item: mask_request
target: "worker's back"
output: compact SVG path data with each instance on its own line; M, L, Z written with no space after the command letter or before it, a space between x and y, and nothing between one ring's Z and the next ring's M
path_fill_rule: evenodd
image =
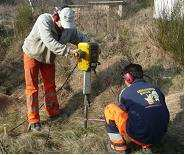
M146 144L154 144L160 141L164 134L167 130L167 126L169 121L169 112L166 105L164 96L161 91L157 88L154 87L150 84L142 80L136 80L136 81L123 91L120 95L120 107L128 112L127 131L128 135L134 139Z
M32 58L33 58L40 62L47 63L53 63L55 55L51 52L57 50L58 45L55 47L53 49L51 45L49 48L50 43L52 43L53 39L53 38L57 40L59 39L59 37L53 21L52 22L52 17L50 14L46 13L40 15L36 21L30 33L25 40L23 46L23 51ZM47 33L50 32L50 35Z

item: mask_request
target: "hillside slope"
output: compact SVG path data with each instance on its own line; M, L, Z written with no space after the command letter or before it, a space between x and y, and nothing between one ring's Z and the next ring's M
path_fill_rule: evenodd
M116 98L111 91L112 88L117 94L123 87L120 75L121 69L125 65L131 60L133 62L140 63L144 68L146 73L157 80L152 81L148 79L156 85L159 85L165 93L168 107L171 115L169 129L167 134L164 138L162 142L153 148L153 153L183 153L183 133L184 129L183 124L184 120L183 99L184 95L183 90L183 71L179 72L176 67L171 57L167 55L160 49L154 46L148 38L147 35L146 26L150 27L152 20L151 16L152 12L152 8L147 8L139 11L132 16L122 21L123 31L129 31L126 34L127 41L124 46L124 47L128 53L118 53L115 48L109 56L110 57L100 57L101 64L97 70L98 78L93 74L91 104L89 111L89 117L94 118L102 118L104 109L107 104L112 102L116 102ZM25 122L23 125L11 132L7 132L14 126L25 120L26 109L25 104L24 90L22 86L10 96L0 94L0 106L4 108L0 118L0 123L1 139L0 148L1 153L85 153L109 153L108 138L105 129L104 123L94 122L90 122L87 129L84 129L83 124L83 106L82 83L82 73L76 70L73 75L69 83L69 89L65 88L59 95L58 97L63 114L60 119L52 123L48 122L43 108L40 113L43 126L42 132L38 133L27 133L26 129L27 125ZM57 76L57 89L64 81L64 77ZM138 153L139 148L132 148L132 153ZM57 73L61 69L57 66ZM105 83L108 79L109 84Z

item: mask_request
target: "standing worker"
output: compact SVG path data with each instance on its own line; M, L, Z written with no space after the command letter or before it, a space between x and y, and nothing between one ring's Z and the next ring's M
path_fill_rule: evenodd
M29 35L25 40L23 46L24 58L24 68L25 74L26 90L27 114L29 126L29 130L40 130L41 128L39 112L38 95L38 75L40 70L44 86L45 94L45 108L47 112L49 118L55 118L59 116L59 104L57 98L55 87L55 66L54 61L56 55L60 55L64 56L68 54L75 54L77 51L76 47L72 44L78 45L77 44L82 41L87 41L87 38L82 34L77 31L75 25L75 13L69 6L57 11L52 15L47 13L45 13L39 16L34 25Z
M127 149L126 141L130 141L142 147L143 151L150 152L150 148L153 144L157 144L162 138L166 132L169 121L169 112L165 102L165 98L163 94L160 90L149 83L143 80L143 71L141 66L137 64L130 64L123 69L123 79L127 87L127 88L123 89L120 95L119 104L110 104L106 106L105 111L105 117L107 125L107 130L111 143L111 148L115 151L120 153L124 153Z

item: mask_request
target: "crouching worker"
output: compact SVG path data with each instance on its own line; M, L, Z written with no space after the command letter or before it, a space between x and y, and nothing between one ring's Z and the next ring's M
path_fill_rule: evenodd
M73 44L77 45L78 43L83 41L87 41L87 38L82 34L77 31L75 24L75 13L69 6L57 11L53 15L46 13L39 16L34 25L29 35L25 40L23 46L24 58L24 65L26 88L25 92L26 94L27 110L27 114L29 126L29 129L34 130L40 130L41 128L39 112L38 93L38 76L40 71L42 79L44 85L45 97L45 109L49 118L54 119L59 116L60 111L59 110L59 105L55 88L55 65L54 61L56 55L60 55L64 56L68 54L77 54L78 52L76 46L72 46Z
M143 80L143 71L141 66L137 64L130 64L124 68L122 76L127 88L123 89L119 97L119 103L117 104L112 103L105 107L105 112L104 112L107 125L107 130L111 143L111 148L115 151L120 153L124 153L127 149L126 141L130 141L142 147L143 151L150 152L150 147L154 144L158 144L166 132L169 121L169 112L166 105L164 96L162 92L151 84Z

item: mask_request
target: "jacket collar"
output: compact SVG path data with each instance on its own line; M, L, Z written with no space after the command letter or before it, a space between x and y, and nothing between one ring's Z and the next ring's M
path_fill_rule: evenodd
M139 82L145 82L145 80L143 79L135 79L135 80L132 84Z

